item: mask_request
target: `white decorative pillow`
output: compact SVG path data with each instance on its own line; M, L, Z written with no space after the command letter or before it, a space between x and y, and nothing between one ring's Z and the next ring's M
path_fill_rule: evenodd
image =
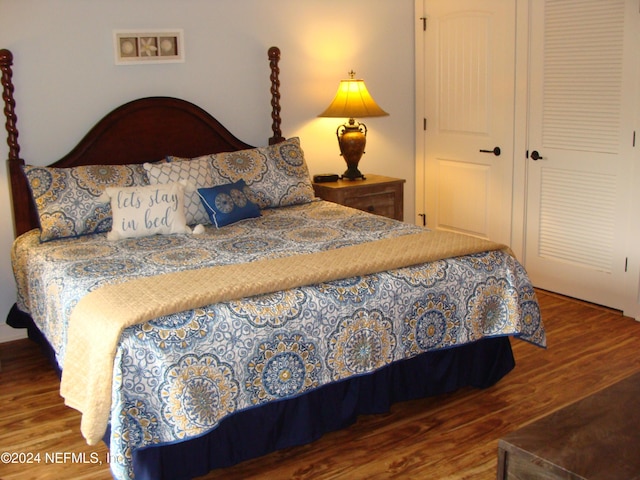
M105 196L109 197L113 216L113 226L111 231L107 234L107 238L112 241L125 238L148 236L158 234L191 233L191 229L187 227L184 211L184 187L182 183L175 182L169 184L122 188L116 188L110 187L105 189Z
M197 192L197 188L205 188L213 186L211 167L211 163L209 157L201 157L191 160L186 159L182 160L175 160L168 163L158 164L145 163L143 166L147 173L150 185L166 184L183 180L187 182L185 186L185 197L184 195L186 221L188 225L205 224L211 224L210 219L208 214L203 205Z

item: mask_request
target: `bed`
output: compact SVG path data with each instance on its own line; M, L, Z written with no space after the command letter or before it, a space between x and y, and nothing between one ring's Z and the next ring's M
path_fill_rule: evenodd
M279 71L280 49L269 48L272 136L263 146L253 147L236 138L211 115L190 102L170 97L139 98L116 108L96 124L70 153L47 167L28 165L20 158L11 51L0 50L12 200L16 238L11 252L18 297L6 320L10 326L28 329L29 337L43 344L61 375L61 393L66 403L82 412L82 432L90 445L103 440L109 447L114 479L190 478L283 448L307 443L354 422L358 415L386 412L394 402L440 394L468 386L487 388L503 378L515 365L509 336L546 347L545 333L535 293L524 269L505 246L471 237L426 229L315 199L300 139L282 136Z

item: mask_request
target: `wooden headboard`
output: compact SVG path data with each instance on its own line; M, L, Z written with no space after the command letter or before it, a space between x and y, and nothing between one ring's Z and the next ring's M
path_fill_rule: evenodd
M113 110L101 119L67 155L49 166L70 167L85 165L131 164L157 161L167 155L194 157L217 152L241 150L252 147L234 136L216 119L198 106L186 101L169 97L149 97L131 101ZM0 66L9 153L8 162L15 233L16 236L39 226L36 209L33 203L22 167L25 163L20 154L12 74L13 54L3 48L0 52ZM270 71L272 119L272 136L268 139L270 145L285 140L281 134L279 66L280 50L276 47L271 47L268 52Z

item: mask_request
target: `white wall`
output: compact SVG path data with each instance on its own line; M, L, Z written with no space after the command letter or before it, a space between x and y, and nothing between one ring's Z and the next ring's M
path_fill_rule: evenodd
M346 168L338 152L335 130L340 121L315 117L331 102L339 81L351 68L361 77L380 106L390 113L389 117L367 119L369 145L361 163L361 171L405 178L405 220L414 220L414 0L179 0L0 0L0 48L9 48L14 55L14 82L21 157L31 164L46 165L68 152L100 117L121 103L141 96L166 95L188 99L209 111L243 141L261 146L271 134L267 48L275 44L281 48L282 127L284 136L300 136L311 173L341 172ZM112 33L114 29L184 28L186 62L182 64L114 66ZM13 237L6 169L2 168L0 178L0 341L6 341L16 333L4 325L4 316L16 299L9 255ZM0 157L7 159L6 141L0 141Z

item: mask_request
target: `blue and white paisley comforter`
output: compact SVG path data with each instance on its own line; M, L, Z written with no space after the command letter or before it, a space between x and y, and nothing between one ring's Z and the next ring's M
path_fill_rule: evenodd
M115 359L111 416L111 468L116 478L132 478L131 451L148 445L179 441L212 430L226 415L274 400L295 396L327 383L374 371L390 362L431 350L452 347L490 336L513 335L544 347L546 339L535 294L522 266L504 251L494 251L366 276L327 283L198 308L125 329ZM29 313L54 348L59 366L64 367L67 322L74 306L84 294L102 285L181 269L253 261L262 258L314 252L417 231L419 227L320 201L302 205L263 211L263 216L218 229L210 226L204 235L157 236L109 242L104 234L40 243L34 230L17 239L12 254L18 289L18 307Z

